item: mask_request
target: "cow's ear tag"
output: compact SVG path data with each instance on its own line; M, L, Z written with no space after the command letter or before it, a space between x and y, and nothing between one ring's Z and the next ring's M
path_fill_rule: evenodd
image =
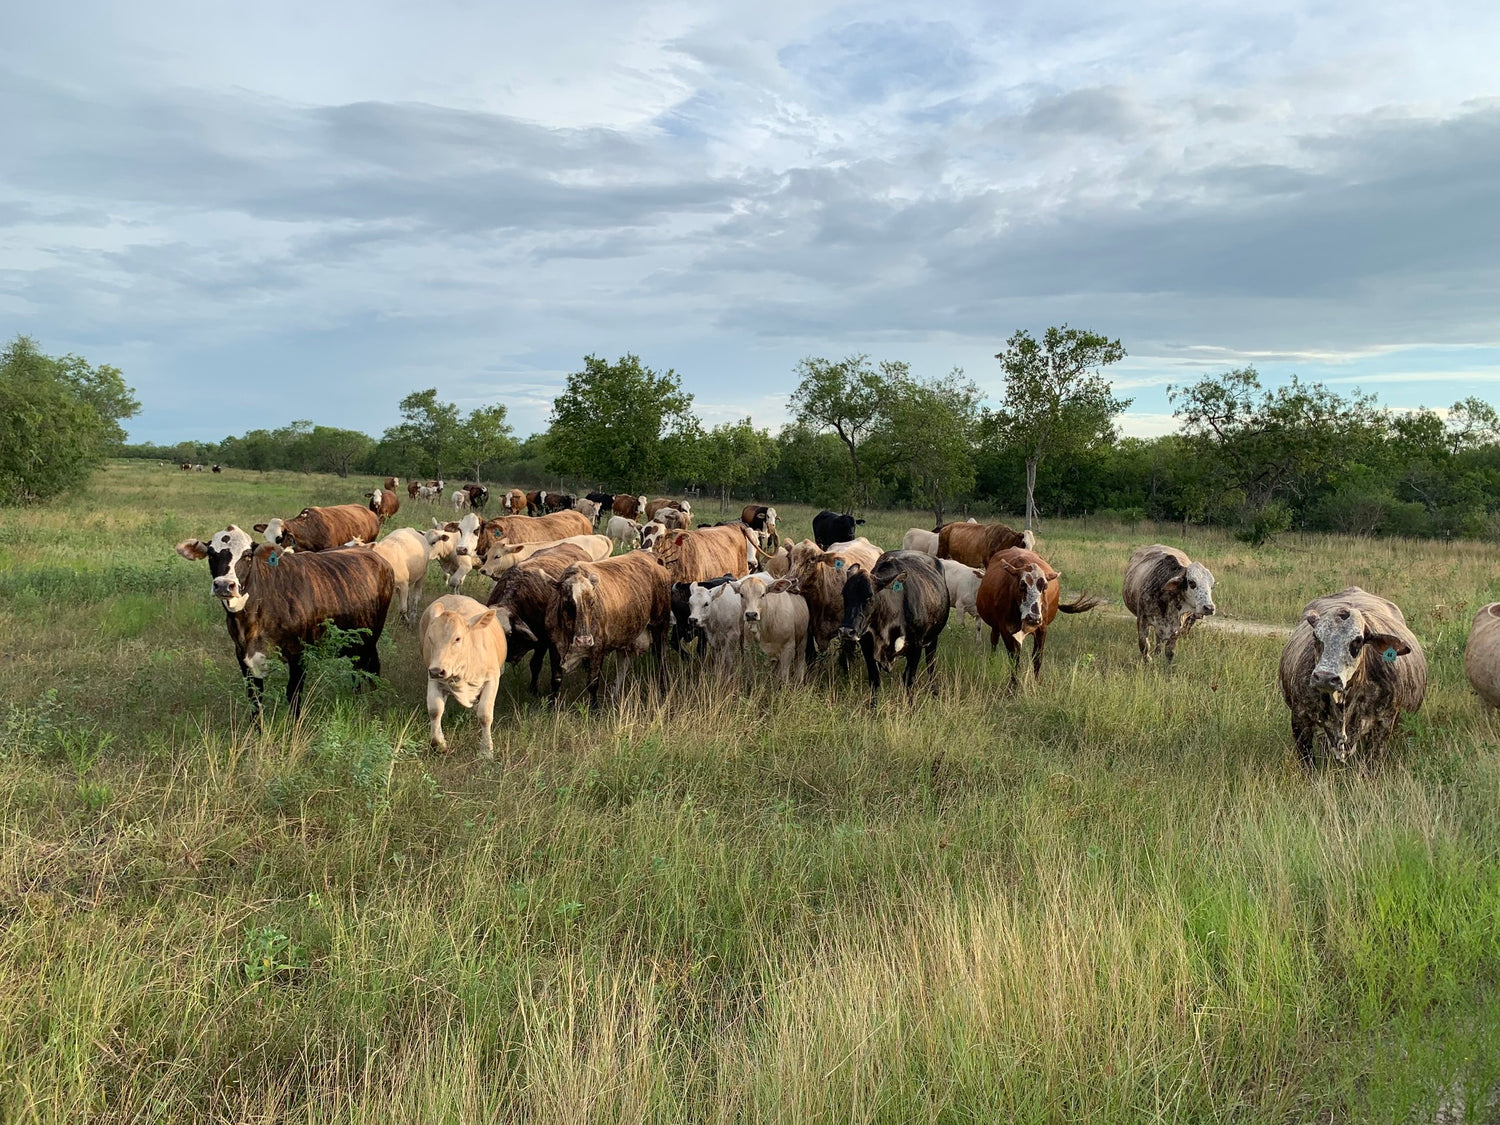
M899 579L893 583L891 587L893 591L900 592L904 590L904 585Z
M273 551L268 555L267 560L268 565L273 567L278 565L280 557L278 553Z
M1382 655L1383 660L1389 664L1395 663L1398 657L1396 647L1392 646L1386 648Z
M843 569L845 564L845 560L841 558L837 558L834 562L834 569L837 570Z

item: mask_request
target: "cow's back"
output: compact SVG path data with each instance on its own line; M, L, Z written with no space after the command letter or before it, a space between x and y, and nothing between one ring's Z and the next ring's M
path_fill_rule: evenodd
M1122 595L1125 606L1132 615L1139 617L1142 610L1159 597L1166 583L1190 565L1191 559L1181 550L1164 544L1155 544L1136 549L1129 558L1122 587Z

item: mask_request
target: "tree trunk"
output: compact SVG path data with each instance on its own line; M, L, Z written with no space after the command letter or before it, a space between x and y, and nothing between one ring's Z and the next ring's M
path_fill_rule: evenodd
M1025 530L1033 530L1035 509L1034 496L1037 468L1037 460L1029 457L1026 462L1026 493Z

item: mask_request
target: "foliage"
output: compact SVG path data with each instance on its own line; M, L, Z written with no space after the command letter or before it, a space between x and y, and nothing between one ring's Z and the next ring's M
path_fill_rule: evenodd
M472 479L477 482L483 479L483 470L486 464L495 464L513 456L518 448L511 425L507 422L507 408L503 403L474 408L464 421L461 440L465 455L465 463L473 467Z
M766 430L754 428L751 418L747 417L737 422L720 424L702 436L700 447L700 468L697 475L706 483L720 489L721 503L732 490L760 479L776 464L778 453L777 441Z
M909 377L908 365L895 361L884 361L872 368L867 355L858 354L836 361L810 356L798 362L797 371L801 378L789 401L796 423L811 432L832 431L846 448L851 464L851 493L842 500L847 511L856 503L869 503L869 466L862 464L860 454L863 443L881 422L882 390L886 382Z
M980 392L957 368L943 379L924 380L895 370L881 388L878 427L870 438L883 477L905 483L912 498L932 509L935 525L943 523L946 506L953 498L969 491L975 483L974 442L978 425Z
M612 364L597 356L585 356L583 370L569 374L565 390L554 400L549 430L548 464L553 470L632 491L658 486L690 464L698 422L691 412L692 396L682 390L680 377L671 369L660 373L643 365L638 357L629 353Z
M442 478L466 459L463 426L457 405L438 401L436 387L409 393L398 403L402 421L384 432L377 455L386 466L407 466L406 475Z

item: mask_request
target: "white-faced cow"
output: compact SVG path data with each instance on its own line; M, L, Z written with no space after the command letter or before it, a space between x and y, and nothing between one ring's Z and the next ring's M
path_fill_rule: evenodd
M517 516L526 514L527 506L527 494L522 490L514 488L508 491L502 501L502 510L508 515Z
M647 505L647 497L616 494L613 499L612 510L613 514L639 521L644 518Z
M1123 582L1123 602L1137 620L1139 649L1143 659L1150 661L1154 640L1160 647L1169 666L1173 663L1177 641L1188 632L1197 621L1216 612L1213 596L1214 577L1207 567L1193 561L1181 550L1161 543L1137 549L1130 557Z
M997 553L990 559L977 596L977 607L980 618L991 627L990 641L993 653L1002 637L1012 661L1011 687L1017 684L1023 642L1027 634L1033 637L1032 671L1034 679L1039 680L1047 631L1059 610L1070 614L1086 612L1104 603L1102 598L1082 596L1070 603L1060 604L1060 574L1039 555L1023 548L1008 548Z
M770 580L758 575L751 575L737 583L744 614L745 633L770 660L774 673L785 682L801 681L805 671L805 654L809 617L808 605L804 598L792 591L790 580Z
M369 510L376 515L382 525L389 519L396 514L400 507L398 495L395 489L376 489L367 495L369 501L368 506Z
M329 622L342 630L363 632L353 658L356 669L378 676L380 668L378 644L394 589L394 578L388 563L367 547L297 553L272 545L257 546L249 534L232 524L206 541L193 539L176 544L177 553L187 560L208 560L213 594L224 607L226 628L234 645L250 701L260 715L264 683L272 653L278 650L288 665L287 701L294 716L299 713L304 675L303 649L321 639Z
M366 544L375 542L380 530L380 520L371 510L357 503L323 507L308 507L290 519L275 519L254 525L254 530L262 535L268 544L304 552L328 550L355 541Z
M689 621L707 642L707 664L720 675L728 674L743 651L746 628L742 603L736 582L710 582L689 584Z
M904 684L911 691L924 652L934 693L938 689L934 664L937 645L950 613L948 590L936 560L922 552L900 550L884 553L870 570L854 564L843 587L844 616L840 634L845 640L857 640L864 656L873 703L878 694L881 671L890 672L897 656L905 654Z
M446 702L450 697L458 706L473 708L480 725L480 758L494 758L492 733L494 702L507 657L507 638L496 617L495 611L464 595L444 595L434 600L423 613L420 632L422 658L429 676L426 697L432 745L443 753L449 752L441 725Z
M1425 697L1427 666L1423 651L1396 604L1353 586L1340 592L1311 600L1282 654L1279 669L1279 687L1290 710L1293 738L1303 762L1311 765L1318 750L1344 763L1365 745L1375 749L1387 742L1402 713L1418 711Z

